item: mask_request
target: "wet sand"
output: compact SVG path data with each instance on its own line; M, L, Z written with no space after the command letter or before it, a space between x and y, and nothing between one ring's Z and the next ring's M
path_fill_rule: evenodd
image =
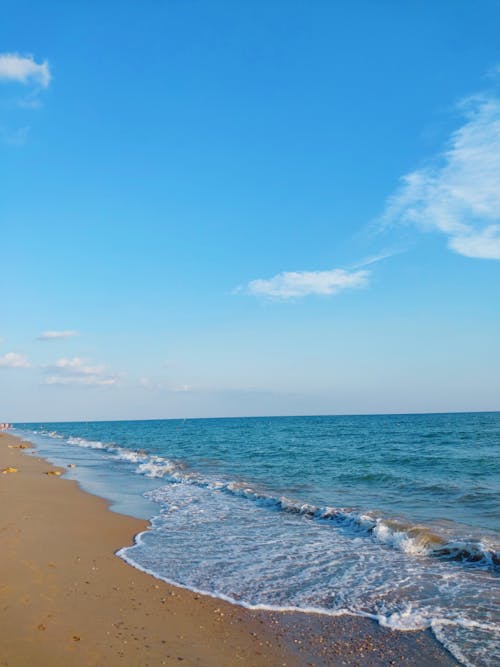
M20 448L21 440L6 434L0 434L0 470L15 468L17 472L0 473L0 667L155 667L161 665L191 665L211 667L263 666L272 667L358 665L363 666L396 665L429 666L458 664L427 632L400 633L380 628L374 621L349 616L329 617L312 614L252 611L169 585L133 568L114 555L116 550L131 543L135 534L147 528L146 522L109 511L107 501L82 491L77 483L54 473L63 471Z

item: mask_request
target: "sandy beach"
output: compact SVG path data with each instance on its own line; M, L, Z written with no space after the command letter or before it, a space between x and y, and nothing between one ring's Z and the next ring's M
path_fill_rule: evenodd
M114 555L116 550L132 542L134 535L148 527L146 522L109 511L106 501L82 491L76 482L64 479L64 470L55 468L39 457L25 455L30 449L14 436L0 433L0 470L8 472L0 475L0 528L2 536L0 598L0 667L127 666L143 667L161 665L247 666L340 665L457 665L428 632L401 633L383 629L371 620L346 616L333 618L311 614L252 611L169 585L133 568Z

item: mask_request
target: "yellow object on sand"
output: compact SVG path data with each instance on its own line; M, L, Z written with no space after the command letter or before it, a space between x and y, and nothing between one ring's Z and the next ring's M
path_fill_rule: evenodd
M10 467L10 466L8 467L3 469L2 472L4 474L13 473L17 473L18 471L18 469L14 467Z
M44 474L48 475L52 475L59 476L61 475L61 472L59 471L49 471Z

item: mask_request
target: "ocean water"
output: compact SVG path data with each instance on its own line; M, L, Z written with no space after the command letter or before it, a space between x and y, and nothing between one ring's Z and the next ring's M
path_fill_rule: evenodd
M67 472L86 489L109 499L114 510L149 519L151 528L136 537L135 545L117 552L125 561L164 580L248 606L368 616L389 627L404 630L430 628L440 642L463 664L490 667L500 664L500 573L500 413L468 414L249 418L26 424L16 424L16 433L36 443L39 453L59 465L76 464Z

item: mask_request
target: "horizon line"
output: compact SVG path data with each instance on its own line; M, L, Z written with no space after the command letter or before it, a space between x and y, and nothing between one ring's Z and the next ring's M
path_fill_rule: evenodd
M497 410L461 410L417 412L391 412L369 413L302 414L290 415L251 415L229 416L195 417L162 417L130 419L98 419L76 420L72 419L43 421L39 420L29 421L16 421L11 423L14 427L19 424L49 424L80 423L133 422L166 421L206 420L251 419L271 419L304 418L347 417L370 417L413 416L442 415L500 414L500 408Z

